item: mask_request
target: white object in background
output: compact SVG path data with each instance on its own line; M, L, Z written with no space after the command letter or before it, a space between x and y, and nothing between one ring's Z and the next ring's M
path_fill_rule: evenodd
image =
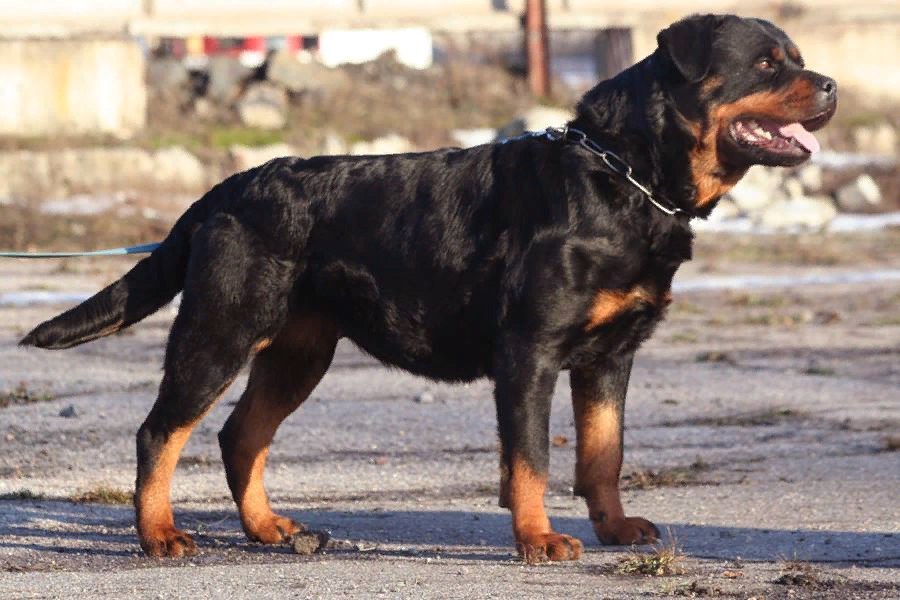
M320 61L328 67L334 67L348 63L360 64L374 60L384 53L393 50L399 62L409 67L417 69L426 69L433 65L433 40L429 30L419 27L396 29L357 29L349 30L335 29L325 30L320 33L318 48Z

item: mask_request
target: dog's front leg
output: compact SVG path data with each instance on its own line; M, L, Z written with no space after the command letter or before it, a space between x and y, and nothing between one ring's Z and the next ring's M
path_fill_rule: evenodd
M521 341L508 343L499 353L494 375L499 434L501 442L501 505L511 508L514 534L520 555L529 563L551 560L573 560L581 557L582 543L574 537L555 533L552 529L544 507L544 495L547 484L549 461L549 420L551 400L559 369L552 361L542 356L537 349Z
M572 368L570 374L573 406L577 433L577 456L574 493L586 499L591 520L598 538L603 544L632 544L652 542L659 537L659 530L650 522L640 517L625 517L619 493L619 479L623 455L622 451L625 399L633 356L613 358L600 365Z

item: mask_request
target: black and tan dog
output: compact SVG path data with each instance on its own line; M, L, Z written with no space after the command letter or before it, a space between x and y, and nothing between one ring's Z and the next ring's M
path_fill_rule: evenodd
M674 273L691 255L691 217L705 217L752 164L797 166L819 147L810 131L824 126L836 109L836 82L806 69L797 46L770 22L709 14L681 20L660 33L655 53L584 95L569 128L492 145L394 156L282 158L231 177L212 189L180 218L160 248L116 282L82 304L34 329L21 344L62 349L113 333L152 314L183 289L183 298L169 337L159 397L137 435L136 513L141 546L151 556L179 556L196 550L191 537L176 528L169 499L170 481L183 445L193 429L248 361L253 361L248 386L219 436L227 479L248 537L266 543L282 543L301 526L271 510L262 481L269 443L280 423L308 397L328 368L339 338L346 337L382 362L434 379L459 382L487 376L494 381L501 447L500 505L510 508L518 550L528 559L578 559L582 543L552 530L543 502L548 470L548 423L551 397L559 372L569 369L578 439L575 493L585 497L597 537L604 545L649 542L659 535L651 522L624 514L617 488L622 456L623 409L633 354L664 314Z

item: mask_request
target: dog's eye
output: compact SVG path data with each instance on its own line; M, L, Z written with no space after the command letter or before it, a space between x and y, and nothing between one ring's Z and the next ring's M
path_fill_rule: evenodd
M774 64L771 59L763 57L759 59L756 64L756 67L762 70L766 70L767 71L776 69L775 68Z

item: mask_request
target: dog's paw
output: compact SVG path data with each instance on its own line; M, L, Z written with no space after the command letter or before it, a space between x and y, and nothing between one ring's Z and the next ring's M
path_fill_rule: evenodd
M638 517L624 517L619 519L607 520L600 522L594 521L593 525L599 541L605 545L622 545L645 544L653 543L660 538L660 531L651 521Z
M551 561L576 560L580 558L583 548L581 541L571 536L551 532L551 533L528 535L517 541L517 549L521 557L529 564Z
M243 524L246 535L250 540L267 544L278 544L290 541L294 534L305 531L305 527L289 518L271 513L267 516L251 519L247 519Z
M196 544L190 535L173 527L164 527L149 533L140 533L140 546L147 555L155 557L176 557L191 556L197 553Z

